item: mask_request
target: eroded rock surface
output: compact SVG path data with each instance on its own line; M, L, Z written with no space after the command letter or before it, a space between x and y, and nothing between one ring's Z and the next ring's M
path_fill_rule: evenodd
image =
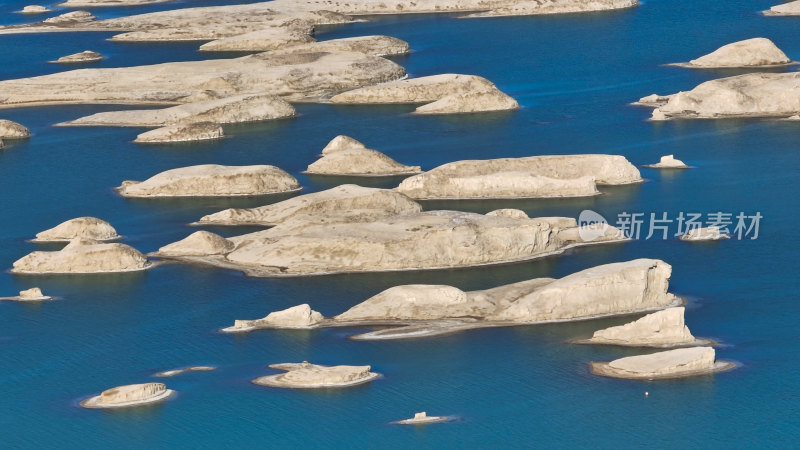
M38 233L34 241L39 242L66 242L78 238L100 241L109 241L116 240L121 238L113 227L108 222L94 217L81 217L65 221L53 228Z
M687 67L702 68L756 67L786 65L792 62L771 40L764 38L753 38L725 45L709 54L693 60L686 64L679 64Z
M734 364L715 361L715 350L711 347L693 347L664 351L651 354L627 357L604 363L595 362L590 363L593 374L617 378L648 379L674 378L701 375L732 368Z
M349 366L345 365L333 366L324 366L305 362L301 363L272 364L268 367L286 371L286 373L261 377L253 380L253 383L267 386L289 388L326 388L347 387L365 383L376 378L380 375L371 371L371 366Z
M645 165L645 167L657 169L682 169L691 168L682 161L674 158L674 155L666 155L661 157L659 162L654 164Z
M633 346L671 346L692 343L696 340L684 322L684 307L673 307L647 315L635 321L622 325L596 331L587 343Z
M319 324L324 319L321 313L312 310L308 304L303 304L280 311L273 312L261 319L249 320L235 320L234 326L221 330L227 332L241 332L261 328L295 328L304 329L311 328Z
M115 387L102 392L100 395L92 397L81 402L81 406L88 408L106 408L129 407L137 406L162 401L172 395L174 391L170 390L162 383L144 383Z
M309 165L305 173L321 175L356 176L393 176L420 173L422 169L418 166L409 166L399 163L386 155L375 150L368 149L361 143L351 138L344 136L339 136L326 146L320 159ZM344 147L347 143L350 147Z
M181 241L176 242L160 248L156 254L158 256L199 256L218 255L227 253L233 250L235 246L233 242L218 235L207 231L197 231Z
M725 239L729 239L730 235L726 232L724 232L717 226L708 226L710 227L694 228L690 229L683 235L679 239L683 241L713 241Z
M100 243L79 238L73 240L60 251L35 251L14 262L11 272L22 274L39 274L50 273L54 274L77 273L101 273L137 271L149 268L150 264L145 256L135 249L127 245L116 243Z
M138 135L134 142L141 143L164 143L187 142L221 139L224 135L223 128L218 124L211 122L197 122L195 123L170 125L152 130Z
M18 123L8 120L0 119L0 138L9 140L16 139L22 139L27 138L31 136L30 131L24 126Z
M75 63L79 63L96 62L105 59L102 54L89 50L87 50L82 52L58 58L57 60L52 62L59 63L68 64Z

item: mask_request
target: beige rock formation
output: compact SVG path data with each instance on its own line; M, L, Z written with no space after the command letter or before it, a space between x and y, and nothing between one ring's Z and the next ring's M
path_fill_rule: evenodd
M771 40L764 38L753 38L725 45L709 54L693 60L688 63L677 65L693 68L720 68L743 67L764 67L786 65L792 62Z
M24 126L18 123L8 120L0 119L0 138L9 140L16 139L22 139L27 138L31 136L30 131Z
M752 73L707 81L690 90L669 96L669 101L659 106L656 111L664 118L707 118L746 117L789 117L800 113L800 72L788 73Z
M123 244L113 243L99 243L95 241L77 238L73 240L60 251L35 251L14 262L11 273L24 274L39 274L48 273L55 274L78 273L102 273L140 271L152 267L146 257L132 247Z
M710 226L709 227L695 228L690 229L683 235L679 239L683 241L713 241L725 239L729 239L730 237L728 233L723 233L719 226Z
M445 416L429 416L424 412L416 412L413 418L401 420L393 423L404 425L418 425L441 422L447 421L449 418Z
M523 211L518 209L500 209L494 210L485 214L488 216L492 216L507 217L517 219L524 219L529 218L527 214ZM574 224L570 226L575 226Z
M292 105L278 97L269 95L251 94L246 94L184 104L163 109L133 110L115 111L98 113L61 124L62 125L99 126L145 126L160 127L168 125L183 124L202 122L213 122L219 124L226 124L263 121L295 117L297 112Z
M338 136L326 146L320 159L309 165L305 173L320 175L361 176L393 176L420 173L422 169L418 166L409 166L401 164L384 154L374 150L368 149L361 143L351 138L344 136ZM342 147L346 144L351 144L350 148Z
M116 190L124 197L180 197L251 196L290 192L302 189L296 179L284 171L276 167L267 165L239 166L227 166L208 164L172 169L158 174L142 182L126 181Z
M333 319L340 321L390 320L421 320L466 317L484 317L494 310L494 304L486 300L475 300L468 298L467 293L455 287L443 285L403 285L390 288L353 307Z
M377 56L389 56L406 54L410 52L409 43L393 37L378 35L371 36L362 36L329 40L298 45L294 45L289 47L271 51L271 55L305 53L312 52L354 52Z
M82 69L23 79L0 81L0 107L63 104L117 103L126 104L177 104L208 100L208 91L214 91L216 97L250 94L275 95L291 101L320 99L351 89L401 78L405 73L404 68L386 59L362 53L310 53L271 56L268 52L239 58L167 63L148 66Z
M368 222L396 215L419 213L422 209L420 205L406 196L390 190L370 188L353 185L341 185L328 190L299 196L273 204L249 209L233 208L202 217L198 224L231 225L260 225L271 226L292 221L303 222Z
M643 379L653 379L674 378L701 375L732 368L734 364L725 362L716 362L715 357L715 350L711 347L691 347L671 350L644 355L621 358L607 363L595 362L589 363L593 374L618 378Z
M632 103L633 105L640 106L658 107L668 102L671 96L665 96L657 94L652 94L641 98L637 101Z
M288 28L274 27L270 27L262 30L255 31L239 35L220 39L209 42L200 46L200 51L266 51L315 42L314 38L308 34L303 32Z
M800 15L800 1L790 1L782 4L771 7L770 9L762 12L763 15L768 16L796 16Z
M57 6L70 8L81 7L112 7L133 6L148 5L160 3L166 3L174 0L67 0L57 5Z
M203 256L224 254L232 251L235 247L234 243L216 234L206 231L197 231L182 240L160 248L154 256Z
M77 238L99 241L113 241L121 238L113 227L106 221L93 217L78 217L61 223L55 227L38 233L33 241L36 242L68 242Z
M454 74L444 74L396 81L357 89L333 96L330 101L337 104L409 104L426 103L427 105L417 108L416 112L426 114L448 114L505 110L518 108L517 102L500 91L493 83L479 76Z
M235 320L233 327L223 328L222 332L242 332L265 328L280 328L307 329L315 327L322 322L324 318L321 313L312 310L308 304L302 304L280 311L273 312L263 318L252 320Z
M198 372L212 371L216 369L215 367L211 366L192 366L184 368L168 370L154 374L155 377L172 377L183 373L190 372Z
M96 20L96 17L87 11L73 11L61 15L46 19L41 23L48 25L53 25L65 27L80 25Z
M414 199L443 199L569 197L597 195L596 184L628 184L642 181L639 171L621 155L556 155L484 160L468 160L449 163L404 180L396 189Z
M431 103L418 107L414 112L418 114L453 114L485 112L506 111L515 110L519 108L519 104L511 97L497 89L486 91L480 91L456 94L445 97Z
M20 299L28 300L45 298L40 288L35 287L27 290L20 291L19 295Z
M659 162L654 164L644 165L644 167L652 168L657 169L686 169L691 167L687 165L682 161L674 158L674 155L666 155L661 157Z
M51 9L49 9L43 6L39 5L28 5L18 12L22 14L38 14L45 13L51 11Z
M78 53L58 58L58 59L51 62L58 63L63 63L67 64L76 63L81 63L96 62L105 59L105 57L99 53L89 50L85 50L85 51Z
M222 127L218 124L211 122L197 122L195 123L170 125L152 130L138 135L134 142L141 143L167 143L200 141L220 139L224 137L224 132Z
M138 406L163 401L170 397L174 392L166 387L163 383L144 383L121 386L106 390L99 395L86 399L79 404L86 408L117 408Z
M647 315L635 321L622 325L596 331L586 343L632 346L670 346L690 344L696 341L695 337L691 334L684 322L684 307L673 307Z
M353 386L369 382L381 375L371 372L371 366L348 366L344 365L334 366L327 366L311 364L307 362L297 363L275 364L269 366L270 368L287 371L286 373L261 377L253 380L253 384L276 387L289 388L336 388Z

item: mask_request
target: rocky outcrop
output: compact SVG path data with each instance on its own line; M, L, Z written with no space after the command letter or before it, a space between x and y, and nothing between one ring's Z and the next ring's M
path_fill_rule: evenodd
M44 295L39 287L35 287L27 290L19 291L19 298L23 300L35 300L51 298Z
M220 139L224 137L224 132L221 126L212 122L197 122L186 124L170 125L143 133L138 135L134 142L139 143L164 143L191 142Z
M652 168L657 169L687 169L691 167L687 165L682 161L674 158L674 155L666 155L661 157L659 162L654 164L644 165L644 167Z
M362 88L342 93L332 97L330 101L337 104L411 104L426 103L415 111L425 114L444 114L482 112L515 109L519 108L517 102L500 91L493 83L480 76L452 74L444 74L391 82Z
M762 12L763 15L768 16L796 16L800 15L800 1L791 1L782 4L771 7L770 9Z
M99 273L125 272L145 270L151 266L146 257L134 248L123 244L113 243L100 243L96 241L81 239L74 239L60 251L35 251L14 262L11 272L19 274L34 274Z
M289 47L271 51L271 55L276 55L321 52L354 52L377 56L389 56L406 54L410 52L410 48L408 43L404 41L390 36L373 35L371 36L362 36L329 40L298 45L294 45Z
M24 14L39 14L48 12L52 11L52 10L40 5L29 5L17 12Z
M58 63L68 64L75 63L81 63L96 62L105 59L105 57L99 53L89 50L85 50L85 51L78 53L58 58L58 59L51 62Z
M24 126L18 123L8 120L0 119L0 139L6 139L8 140L29 138L31 135L29 130Z
M278 97L269 95L247 94L185 104L162 109L134 110L115 111L98 113L61 124L62 125L97 126L135 126L160 127L169 125L205 122L211 122L219 124L226 124L263 121L295 117L297 112L292 105Z
M725 45L709 54L693 60L688 63L676 64L680 66L692 68L724 68L747 67L765 67L786 65L793 62L771 40L764 38L753 38Z
M631 346L652 346L661 347L691 344L697 341L684 322L684 307L673 307L647 315L635 321L623 325L612 327L597 331L585 343Z
M216 234L206 231L197 231L181 241L176 242L160 248L155 254L155 256L202 256L226 254L236 248L234 243Z
M597 184L628 184L642 181L639 171L621 155L557 155L485 160L468 160L449 163L404 180L396 189L414 199L451 199L569 197L598 195Z
M172 377L183 373L190 372L199 372L212 371L216 369L215 367L211 366L192 366L183 368L164 371L154 374L155 377Z
M618 378L641 379L653 379L676 378L700 375L733 368L733 363L715 361L715 350L711 347L695 347L671 350L650 354L621 358L608 363L596 362L589 363L593 374Z
M374 150L368 149L361 143L351 138L344 136L339 136L326 146L320 159L309 165L305 173L320 175L357 176L393 176L420 173L422 169L418 166L409 166L401 164L384 154ZM352 144L345 148L344 144Z
M800 113L800 72L788 73L754 73L718 79L705 82L691 90L671 95L667 102L658 106L653 115L663 120L673 118L704 118L749 117L789 117Z
M340 321L390 320L424 320L465 317L485 317L494 310L494 304L486 299L469 298L466 292L454 287L443 285L403 285L390 288L353 307L333 319Z
M86 399L79 404L86 408L117 408L138 406L162 401L170 397L174 392L166 387L163 383L145 383L143 384L137 384L121 386L104 391L99 395Z
M213 98L250 94L273 95L292 101L326 98L339 92L400 78L406 73L403 68L387 59L356 53L309 53L271 56L268 52L238 58L166 63L148 66L82 69L23 79L0 81L0 106L33 106L49 104L81 104L104 103L139 104L178 104L209 100L209 90L214 92Z
M209 42L200 46L200 51L265 51L279 49L308 43L315 42L314 38L306 33L291 29L276 27L270 27L265 29L230 37L220 39Z
M494 210L485 214L488 216L492 216L507 217L517 219L525 219L529 217L524 211L517 209L500 209Z
M53 25L65 27L80 25L96 20L96 17L87 11L75 11L67 13L47 19L41 23L48 25Z
M730 237L728 233L723 233L719 226L711 226L707 227L690 229L683 235L679 239L683 241L713 241L725 239L729 239Z
M419 213L422 209L420 205L406 196L390 190L370 188L353 185L341 185L328 190L296 197L269 205L249 209L233 208L202 217L198 224L229 225L257 225L272 226L288 222L308 223L337 222L368 222L396 215Z
M106 221L93 217L78 217L61 223L55 227L38 233L33 241L36 242L67 242L77 238L99 241L110 241L117 240L121 238L113 227Z
M286 373L261 377L253 380L253 384L276 387L289 388L332 388L353 386L369 382L381 375L371 372L371 366L348 366L344 365L334 366L327 366L311 364L307 362L297 363L273 364L270 368L287 371Z
M406 419L394 422L394 423L402 425L418 425L441 422L447 421L449 418L446 416L429 416L424 412L416 412L413 418Z
M173 169L158 174L142 182L134 181L126 181L116 190L124 197L202 197L225 196L251 196L290 192L301 189L296 179L284 171L276 167L267 165L239 166L227 166L208 164Z
M67 0L57 5L57 6L74 8L75 7L111 7L134 6L146 5L169 2L174 0Z
M308 304L303 304L280 311L273 312L263 318L254 320L235 320L234 325L222 330L224 332L244 332L264 328L281 328L304 329L312 328L321 323L324 319L321 313L312 310Z

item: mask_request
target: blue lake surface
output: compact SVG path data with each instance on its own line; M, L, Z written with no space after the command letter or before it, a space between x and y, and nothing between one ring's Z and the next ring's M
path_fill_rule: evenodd
M674 173L642 169L646 184L602 189L605 195L585 199L429 203L424 206L485 212L501 207L518 207L532 216L576 216L588 208L615 220L619 213L740 212L763 215L758 238L697 245L670 240L642 239L620 245L590 247L523 264L455 270L279 279L248 278L236 272L173 263L143 273L94 276L16 276L0 272L0 296L35 286L62 300L39 304L0 302L0 448L195 448L308 446L338 448L620 448L789 448L800 439L800 370L798 346L798 185L800 181L800 123L755 120L647 122L650 110L627 105L643 96L688 90L701 82L743 71L695 71L661 65L696 58L732 41L761 36L770 38L794 60L800 60L800 18L769 18L757 14L780 0L723 1L649 0L636 9L596 14L463 20L451 15L382 16L368 22L319 30L318 40L382 33L409 41L414 53L395 59L412 77L444 73L476 74L488 78L523 105L517 112L455 117L417 117L408 106L367 107L300 104L298 119L226 127L227 140L198 145L142 146L131 143L141 129L51 127L57 123L119 106L72 106L1 110L0 117L26 124L35 136L26 141L9 141L0 154L0 268L38 248L26 240L64 220L89 214L110 221L133 247L149 252L194 232L188 223L229 206L258 206L277 199L128 200L111 190L126 179L143 179L167 169L197 164L274 164L296 175L309 194L345 181L300 175L333 136L350 135L402 162L429 169L452 160L551 154L594 153L622 154L639 166L669 153L698 168ZM358 342L346 338L360 330L260 331L237 337L216 332L239 318L255 318L304 302L328 316L339 313L390 286L409 283L451 284L464 289L480 289L537 277L560 277L592 266L643 257L660 258L673 265L671 291L690 299L685 319L694 335L718 340L717 357L739 363L735 370L710 376L659 382L616 380L590 375L586 362L638 354L643 350L569 345L566 341L631 318L480 330L431 339L388 342ZM209 58L196 51L198 43L122 44L105 41L112 33L0 35L0 80L64 71L45 61L90 48L110 57L91 67L112 67ZM385 377L353 389L310 392L257 387L249 380L272 372L267 364L304 360L324 364L370 364ZM79 409L77 401L112 386L151 381L154 372L188 365L215 365L219 370L166 379L179 396L158 406L114 412ZM430 414L458 416L455 422L419 428L388 425L423 409ZM103 17L187 6L234 3L187 1L150 7L92 10ZM24 22L14 12L30 1L0 4L3 24ZM358 180L373 186L393 187L396 180ZM242 231L213 229L229 236Z

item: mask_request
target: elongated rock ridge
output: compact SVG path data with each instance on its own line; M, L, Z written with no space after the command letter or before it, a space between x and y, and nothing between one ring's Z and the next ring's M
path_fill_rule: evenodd
M591 362L590 365L592 373L603 376L619 378L640 379L654 379L677 378L702 375L732 368L734 364L715 360L715 350L711 347L691 347L664 351L651 354L627 357L615 360L608 363L598 362Z
M195 123L170 125L152 130L138 135L134 141L137 143L165 143L188 142L212 140L221 139L224 135L223 128L217 124L212 122L197 122Z
M384 154L372 149L368 149L361 143L351 138L344 136L339 136L326 146L320 159L309 165L305 173L321 175L356 176L386 176L407 175L421 172L421 168L417 166L409 166L401 164ZM351 144L351 147L343 147L343 142Z
M262 328L299 328L304 329L311 328L322 322L324 318L321 313L312 310L308 304L303 304L280 311L272 312L265 317L260 319L250 320L235 320L234 325L221 331L228 332L242 332Z
M273 226L288 222L304 223L343 222L368 222L396 215L419 213L422 209L420 205L406 196L391 190L369 188L348 184L319 192L299 196L273 204L255 208L231 208L201 218L198 224L229 225L254 225Z
M304 276L337 273L441 269L523 261L560 252L565 249L589 243L618 242L625 240L617 229L606 225L590 242L583 240L573 219L569 228L561 228L551 219L516 219L452 211L430 211L421 213L398 215L367 222L337 223L316 223L312 221L292 221L267 230L229 238L237 247L227 254L204 257L155 254L173 259L202 263L239 270L254 276Z
M113 227L106 221L93 217L78 217L61 223L54 227L36 234L35 242L68 242L77 238L99 241L110 241L117 240L121 238Z
M748 67L764 67L786 65L792 62L771 40L764 38L753 38L725 45L709 54L693 60L688 63L676 65L692 68L725 68Z
M623 325L612 327L597 331L585 342L596 344L605 344L629 346L654 346L663 347L694 343L696 340L684 322L685 307L673 307L647 315L635 321Z
M133 110L115 111L98 113L61 124L62 125L91 126L133 126L161 127L169 125L209 122L220 124L227 124L264 121L296 117L296 110L292 105L278 97L268 95L246 94L184 104L163 109Z
M165 400L171 396L174 392L166 387L163 383L145 383L120 386L103 391L101 394L87 399L81 402L81 406L88 408L117 408L138 406L155 403Z
M390 56L407 54L411 51L408 43L402 40L393 37L380 35L372 35L370 36L362 36L347 38L342 38L297 45L270 51L271 55L323 52L354 52L376 56Z
M394 339L433 336L473 328L565 321L584 320L605 316L622 315L668 308L681 302L678 298L667 292L672 267L661 260L639 259L626 262L609 264L587 269L559 279L541 278L527 280L484 290L465 292L455 287L444 285L403 285L390 288L332 318L324 319L320 316L296 328L313 328L329 326L362 326L367 325L394 326L390 329L353 336L359 339ZM253 321L236 321L234 325L223 330L230 332L242 332L260 328L284 328L280 325L262 320ZM303 313L313 312L308 305L301 305ZM650 341L659 341L651 336Z
M782 4L771 7L770 9L762 12L764 16L796 16L800 15L800 1L790 1Z
M11 272L19 274L37 274L100 273L127 272L145 270L151 266L146 257L134 248L123 244L115 243L99 243L95 241L77 238L73 240L60 251L35 251L14 262Z
M261 377L251 380L255 384L274 387L291 388L336 388L353 386L369 382L381 375L371 371L371 366L349 366L345 365L327 366L312 364L303 361L302 363L286 363L269 365L270 368L287 371L286 373Z
M59 4L56 6L67 7L111 7L130 6L151 5L149 4L166 3L174 0L67 0Z
M208 164L173 169L158 174L144 181L125 181L117 190L122 197L192 197L235 196L253 196L289 192L299 190L300 186L296 179L284 171L276 167L267 165L239 166L227 166Z
M597 184L615 185L642 182L639 170L623 157L615 155L557 155L485 160L468 160L452 162L406 179L395 189L415 199L448 199L574 197L598 195Z

